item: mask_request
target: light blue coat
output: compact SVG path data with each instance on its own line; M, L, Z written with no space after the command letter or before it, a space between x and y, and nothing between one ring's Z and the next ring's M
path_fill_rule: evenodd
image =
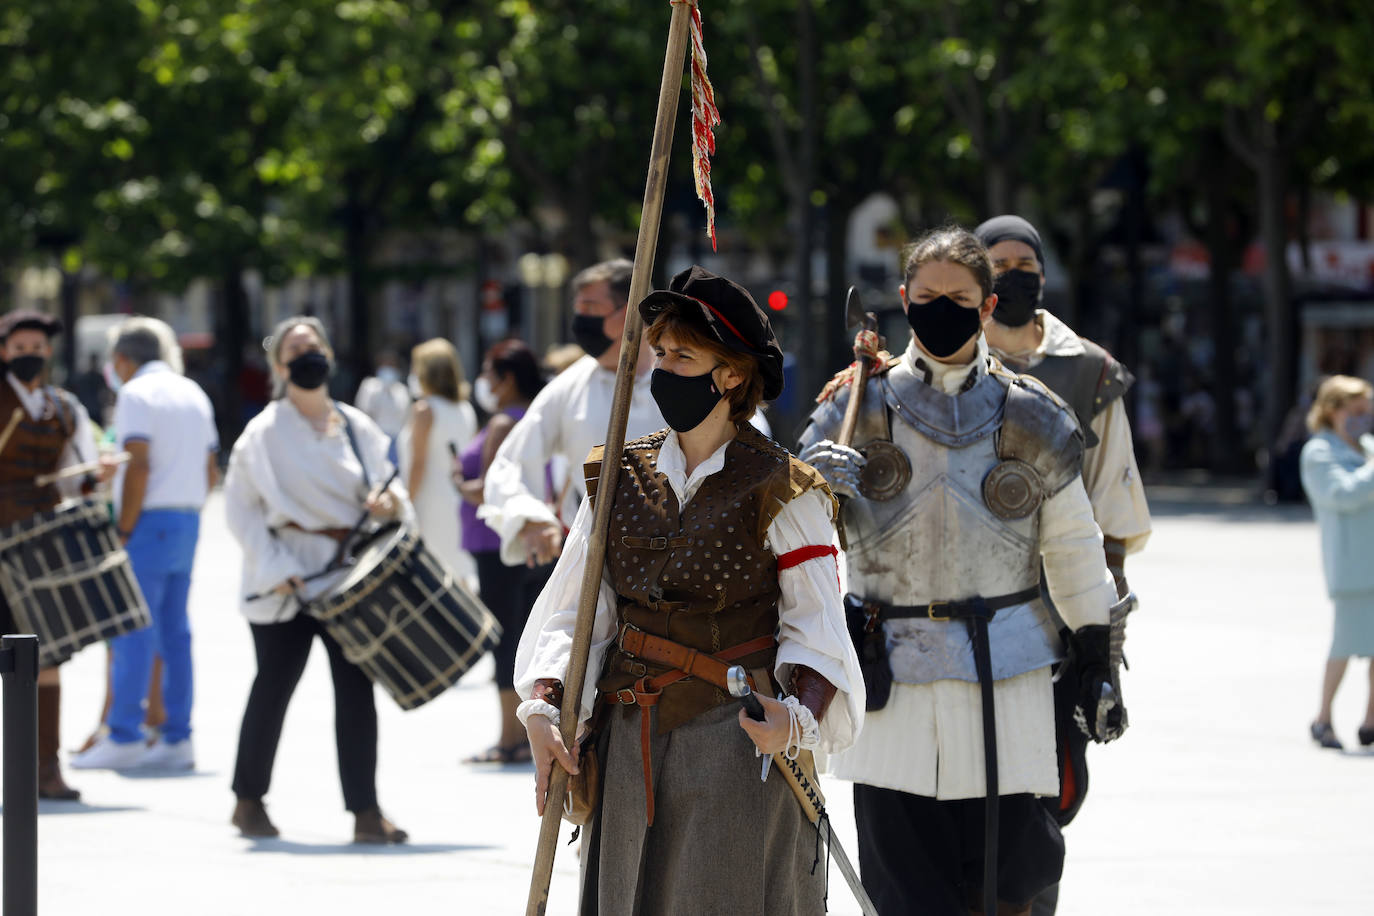
M1374 461L1374 436L1361 437L1361 449L1354 448L1332 431L1324 430L1314 435L1301 451L1301 480L1320 528L1324 573L1331 597L1374 590Z

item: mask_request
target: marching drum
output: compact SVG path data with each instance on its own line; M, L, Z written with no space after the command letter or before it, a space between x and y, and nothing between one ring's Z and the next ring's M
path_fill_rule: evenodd
M105 507L93 501L70 501L0 529L0 589L21 632L31 632L39 637L40 667L58 666L85 646L151 625L151 617L143 595Z
M500 639L501 629L494 616L426 547L414 531L399 527L385 532L363 551L348 575L337 588L311 603L309 610L342 647L345 657L383 686L403 709L417 708L453 684Z

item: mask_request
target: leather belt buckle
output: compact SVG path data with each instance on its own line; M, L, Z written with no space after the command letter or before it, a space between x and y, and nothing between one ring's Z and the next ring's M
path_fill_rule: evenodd
M950 613L938 614L936 610L939 607L949 608L950 601L933 601L928 604L928 616L930 620L937 621L951 621Z
M621 627L616 640L617 644L622 651L632 656L636 656L636 653L632 652L625 647L625 639L627 634L631 632L638 633L642 635L644 631L637 627L627 621Z
M861 607L865 616L864 633L873 633L881 623L882 604L872 601L863 601Z
M640 662L626 660L624 667L626 672L636 677L645 677L648 673L646 665Z
M663 536L651 537L649 541L649 549L654 550L666 550L668 546L668 538Z
M637 705L637 699L634 689L630 688L624 688L617 691L614 696L616 703L623 705Z

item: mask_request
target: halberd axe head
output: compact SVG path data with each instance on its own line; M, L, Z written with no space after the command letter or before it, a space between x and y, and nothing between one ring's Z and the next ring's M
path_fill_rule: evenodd
M852 328L859 326L864 322L865 314L857 287L851 286L848 290L846 300L846 321L847 327Z

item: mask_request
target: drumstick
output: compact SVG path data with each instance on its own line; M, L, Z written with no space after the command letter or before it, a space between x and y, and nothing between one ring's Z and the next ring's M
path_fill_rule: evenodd
M60 480L76 477L98 470L102 467L102 460L96 460L71 466L56 472L37 476L34 481L37 486L45 486ZM110 458L114 464L123 464L129 462L133 456L128 451L115 454Z
M311 581L330 574L351 565L343 560L347 545L360 531L370 516L370 512L364 511L358 521L346 536L339 543L338 550L325 568L300 578L302 583ZM399 474L399 468L395 468L388 479L374 493L379 494L386 491ZM249 594L245 599L247 603L268 596L272 591Z
M352 564L344 563L334 567L329 567L307 575L298 578L301 583L309 582L349 567ZM244 600L247 602L255 601L272 594L272 591L251 593Z
M2 432L0 430L0 452L4 452L3 451L18 424L22 419L24 412L23 407L16 407L13 412L10 420Z

